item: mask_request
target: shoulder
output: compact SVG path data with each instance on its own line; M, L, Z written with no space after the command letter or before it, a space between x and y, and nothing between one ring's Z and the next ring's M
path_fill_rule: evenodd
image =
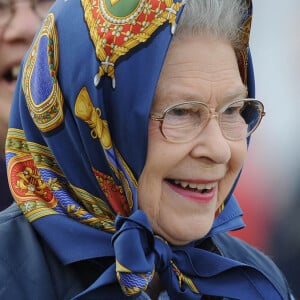
M230 258L246 263L250 263L250 264L254 263L258 265L265 264L273 266L274 264L270 258L262 252L245 242L241 240L226 233L222 233L217 235L212 238L215 244L223 255Z
M78 287L72 273L57 260L32 226L24 216L16 204L12 204L10 207L0 212L0 234L1 238L0 249L0 299L43 299L47 300L60 299L70 299L69 295L78 291Z
M272 260L272 259L262 252L245 242L241 240L226 233L222 233L217 235L212 238L214 243L222 255L229 258L233 259L251 266L257 269L263 273L283 295L285 295L284 299L291 299L290 292L287 282L284 276L280 270Z
M6 267L7 268L14 267L13 262L17 260L21 253L32 253L33 249L30 249L37 244L37 237L31 225L23 215L21 211L15 203L6 209L0 212L0 234L1 238L0 249L0 262L1 270ZM11 260L11 258L15 258Z
M31 224L28 221L22 213L17 204L14 203L4 210L0 212L0 234L1 238L0 249L0 255L6 253L7 253L7 257L11 255L11 251L16 251L21 248L22 249L30 248L34 245L38 243L37 235Z
M13 204L6 209L0 212L0 234L1 238L0 249L0 298L3 299L21 299L23 293L27 295L28 290L32 289L30 282L38 282L38 272L37 265L40 264L45 268L45 262L43 259L43 252L39 244L37 235L16 204ZM24 280L28 280L28 287L22 291L18 288ZM43 281L44 276L40 276ZM41 285L44 285L42 281Z
M17 205L17 204L14 203L4 210L0 211L0 232L3 233L7 231L9 232L14 230L16 228L13 224L17 225L18 224L22 225L19 229L25 228L29 226L28 222ZM10 238L10 234L9 236L5 236L1 234L1 238Z

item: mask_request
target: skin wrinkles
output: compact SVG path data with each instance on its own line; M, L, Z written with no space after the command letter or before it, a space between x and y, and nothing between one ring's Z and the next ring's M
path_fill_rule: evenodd
M235 65L229 64L227 56L221 53L221 62L219 65L219 71L214 73L213 68L215 63L209 61L204 63L195 65L195 64L191 57L187 57L190 61L182 63L171 53L165 63L165 65L169 72L166 74L163 68L161 75L161 79L165 80L170 85L172 85L172 89L168 89L168 92L158 86L157 91L168 100L166 100L163 107L159 107L153 106L153 111L157 112L161 112L169 106L173 104L188 100L207 102L205 100L210 98L209 93L204 94L203 92L209 86L211 90L220 85L229 85L229 88L223 90L220 87L221 94L216 94L217 98L222 98L221 106L237 99L245 98L248 94L246 86L241 81L240 85L231 87L230 85L232 80L231 76L233 71L237 68L237 63L235 59ZM198 79L202 79L203 89L201 89L200 93L194 94L191 92L198 89L194 85L199 84L191 79ZM209 107L219 108L218 102L211 99L212 103L208 102ZM179 44L175 41L171 47L175 47ZM207 53L215 49L207 49ZM181 85L177 84L179 80L182 84ZM180 68L180 73L178 72L177 68ZM212 57L208 58L213 61Z
M148 216L155 233L160 235L173 244L180 245L203 237L210 229L214 220L216 210L223 203L240 171L247 153L247 146L246 139L239 141L230 141L224 138L217 121L214 117L195 139L186 143L172 143L166 140L162 135L159 128L159 122L150 119L149 124L148 153L143 171L139 179L138 194L140 207ZM180 43L172 42L163 67L153 102L152 112L162 113L163 109L172 104L188 100L201 101L214 108L222 106L234 97L245 98L246 89L242 82L233 48L226 42L199 36L192 40L187 38ZM179 193L174 180L200 183L213 181L217 184L214 196L210 201L199 202L192 200L184 194ZM195 70L192 77L190 72Z

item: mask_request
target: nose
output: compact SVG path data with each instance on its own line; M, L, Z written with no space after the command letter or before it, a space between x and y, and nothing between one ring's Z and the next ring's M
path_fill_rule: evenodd
M211 118L205 128L203 128L199 135L195 138L194 143L193 149L190 153L190 155L196 158L203 157L218 164L222 164L226 163L230 160L231 156L231 152L229 144L227 139L223 135L218 122L217 118Z
M6 27L2 37L6 42L21 41L28 43L32 41L34 35L42 19L37 14L32 7L31 1L14 1L13 6L12 16L9 22Z

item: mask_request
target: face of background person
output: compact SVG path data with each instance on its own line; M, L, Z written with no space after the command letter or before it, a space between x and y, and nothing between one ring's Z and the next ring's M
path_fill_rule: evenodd
M144 169L139 179L138 196L139 206L147 215L155 232L173 244L184 244L202 237L206 235L210 229L214 220L216 211L224 201L239 173L247 153L246 138L238 141L230 141L223 136L216 118L212 118L198 136L191 141L183 143L174 143L166 141L160 131L160 123L150 119L147 157ZM152 112L161 113L169 106L185 101L200 101L205 103L211 108L216 108L237 99L244 99L248 94L242 82L233 48L229 43L203 36L205 37L184 38L178 42L174 41L169 50L161 73L152 107ZM208 183L212 186L207 193L203 194L195 189L189 188L186 184L203 186Z
M0 85L0 156L4 156L4 149L9 115L10 107L16 82L18 72L21 61L31 43L35 33L40 25L41 21L54 1L46 0L10 0L0 0Z

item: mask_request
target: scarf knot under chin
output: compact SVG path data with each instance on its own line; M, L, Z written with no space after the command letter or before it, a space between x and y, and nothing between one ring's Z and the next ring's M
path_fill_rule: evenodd
M201 299L201 295L221 296L236 299L281 299L281 297L268 279L259 271L253 267L208 251L202 249L196 248L190 244L183 246L172 246L159 237L154 235L150 224L145 213L140 210L135 211L129 218L118 216L116 220L116 232L112 238L116 259L116 270L119 283L124 293L128 296L136 295L150 287L155 272L157 272L164 287L171 299Z

